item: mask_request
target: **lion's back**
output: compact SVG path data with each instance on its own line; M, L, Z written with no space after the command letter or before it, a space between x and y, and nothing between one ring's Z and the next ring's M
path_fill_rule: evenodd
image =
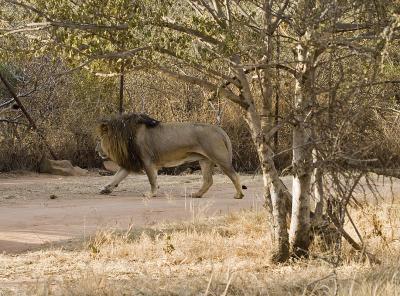
M177 157L192 153L196 153L204 155L210 158L214 158L215 155L226 155L230 160L232 157L232 149L230 141L226 133L220 127L203 123L196 123L185 122L181 123L162 123L153 128L146 128L146 138L138 146L148 147L148 151L157 158L169 157Z
M224 130L217 126L205 123L198 123L184 122L180 123L174 122L168 123L162 123L155 128L147 129L151 132L153 129L155 137L165 142L178 143L198 143L200 144L205 141L209 142L213 140L228 138L228 137Z

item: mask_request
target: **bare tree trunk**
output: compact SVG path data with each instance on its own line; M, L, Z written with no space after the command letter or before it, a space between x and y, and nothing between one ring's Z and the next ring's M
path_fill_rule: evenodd
M274 234L275 240L272 261L277 262L285 262L289 257L289 242L286 221L286 199L289 197L285 186L281 180L273 162L273 151L268 142L269 140L266 135L267 127L262 121L257 111L252 95L249 84L244 71L240 64L240 58L236 56L233 60L238 66L237 68L238 78L241 84L241 96L248 106L246 110L246 121L249 126L253 140L256 146L263 174L264 190L264 195L270 195L271 199L273 222ZM267 112L264 108L262 112Z
M273 152L266 139L262 134L260 122L257 115L252 108L248 108L246 120L250 128L254 142L257 148L257 152L260 160L263 177L264 191L264 195L270 195L272 212L275 243L273 252L272 261L275 262L285 262L289 257L289 241L286 221L287 205L286 201L289 197L285 186L281 180L273 162Z
M262 99L261 122L261 128L263 135L267 135L269 131L271 131L274 126L273 116L272 111L272 85L270 69L264 69L262 76ZM270 206L271 209L273 209L272 200L272 193L265 189L264 193L264 197L266 204ZM265 145L269 145L271 147L269 139L265 139L266 142ZM267 155L263 151L260 155L262 154ZM261 165L263 161L262 161L260 157Z
M310 241L310 196L311 172L306 167L306 163L311 161L307 149L299 146L304 145L306 135L302 128L296 127L293 132L293 163L294 171L292 193L292 211L290 233L290 238L292 247L292 251L295 256L303 256L307 254Z
M293 129L293 158L292 162L293 168L292 207L292 214L290 232L290 239L292 250L294 256L307 256L310 240L310 202L312 167L312 152L310 142L311 138L310 119L312 100L312 90L314 71L312 68L311 58L308 49L299 43L297 47L297 55L298 61L297 69L300 74L296 81L295 92L295 114L296 124Z
M277 171L271 157L271 153L270 149L265 149L266 145L262 145L258 153L262 160L262 167L264 186L264 193L269 192L271 199L273 219L274 235L276 242L275 249L273 250L272 261L275 262L285 262L289 257L289 241L286 220L286 212L287 214L286 205L287 191L280 179Z

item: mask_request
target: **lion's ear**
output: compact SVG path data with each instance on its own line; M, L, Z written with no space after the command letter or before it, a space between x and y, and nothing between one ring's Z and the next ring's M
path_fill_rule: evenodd
M108 132L108 125L105 123L101 123L100 126L100 130L102 134L104 134Z
M143 124L144 124L149 127L154 127L156 126L161 122L157 120L152 118L145 114L139 114L137 121L138 123Z

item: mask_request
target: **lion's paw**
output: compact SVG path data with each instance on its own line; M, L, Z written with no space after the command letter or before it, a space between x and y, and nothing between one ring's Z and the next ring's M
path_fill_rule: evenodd
M155 192L145 192L147 193L143 193L143 196L146 198L152 198L157 196L157 193Z
M243 199L244 195L245 194L241 193L239 194L235 194L234 199Z
M111 187L105 187L100 190L100 194L106 195L111 193L113 191L109 188Z

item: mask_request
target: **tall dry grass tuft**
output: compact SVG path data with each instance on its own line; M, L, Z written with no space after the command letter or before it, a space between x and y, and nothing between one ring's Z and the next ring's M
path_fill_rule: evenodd
M72 249L50 249L16 256L0 255L0 279L7 279L9 284L16 282L20 283L14 291L31 295L358 295L393 295L400 292L400 264L397 259L400 251L399 235L400 221L399 203L376 206L365 206L361 209L353 209L351 213L358 221L359 229L367 250L377 255L382 261L382 265L374 265L364 260L344 242L341 254L335 254L317 245L313 247L311 259L295 261L285 265L273 265L268 262L272 239L268 213L263 210L233 213L220 217L196 219L190 222L159 225L149 228L132 228L122 232L104 230ZM346 230L356 237L350 225L346 225ZM342 259L338 265L334 259L339 255Z

